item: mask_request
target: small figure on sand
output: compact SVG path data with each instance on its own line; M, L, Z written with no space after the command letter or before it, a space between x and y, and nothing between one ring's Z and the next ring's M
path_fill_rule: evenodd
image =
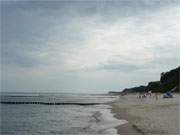
M147 94L145 92L144 94L140 93L138 94L140 95L136 98L142 99L147 97Z
M155 97L157 101L158 99L158 93L155 93Z
M148 96L151 97L152 95L152 91L148 91Z

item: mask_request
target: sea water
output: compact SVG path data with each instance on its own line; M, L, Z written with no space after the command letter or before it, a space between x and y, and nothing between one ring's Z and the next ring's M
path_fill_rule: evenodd
M111 107L103 103L115 100L119 97L114 96L104 95L77 94L64 94L50 93L52 94L46 93L41 94L33 93L6 93L1 95L1 101L8 101L15 102L13 101L22 102L55 102L68 103L72 103L67 105L53 105L31 104L1 104L1 134L6 135L117 135L116 126L126 123L126 120L119 120L113 117L113 115L111 112ZM101 103L97 105L87 105L85 103ZM80 105L74 103L84 103L85 105Z

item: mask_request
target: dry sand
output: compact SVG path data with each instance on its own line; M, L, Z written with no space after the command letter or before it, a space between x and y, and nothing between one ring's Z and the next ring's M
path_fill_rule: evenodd
M139 99L138 100L137 95L127 95L122 97L118 100L111 104L113 108L112 111L116 114L115 116L120 119L124 119L128 121L128 123L117 127L119 135L180 135L180 123L179 125L180 117L180 106L179 108L180 102L180 97L177 93L174 98L170 99L162 99L162 95L159 95L159 97L157 101L154 97L143 99Z

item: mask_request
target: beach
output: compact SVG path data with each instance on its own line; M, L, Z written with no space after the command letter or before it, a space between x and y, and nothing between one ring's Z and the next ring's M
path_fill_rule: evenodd
M180 115L180 106L179 108L180 100L178 93L174 95L174 98L168 99L163 99L161 94L158 96L158 100L157 101L155 97L149 97L145 99L138 99L136 94L129 94L131 95L120 96L120 98L114 102L110 103L112 107L112 112L115 113L115 117L119 119L124 119L128 121L128 123L117 127L118 133L121 135L179 135L180 133L180 127L179 123Z

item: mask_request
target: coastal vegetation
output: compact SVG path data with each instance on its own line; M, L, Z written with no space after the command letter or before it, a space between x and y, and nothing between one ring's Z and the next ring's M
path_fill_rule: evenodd
M173 92L180 92L179 90L180 86L180 79L179 81L180 73L180 66L175 69L171 70L167 72L162 72L160 76L160 80L158 81L149 82L147 85L148 86L142 86L130 88L127 88L122 91L122 93L134 93L139 92L141 93L150 91L154 92L158 92L163 93L168 91L173 90Z

